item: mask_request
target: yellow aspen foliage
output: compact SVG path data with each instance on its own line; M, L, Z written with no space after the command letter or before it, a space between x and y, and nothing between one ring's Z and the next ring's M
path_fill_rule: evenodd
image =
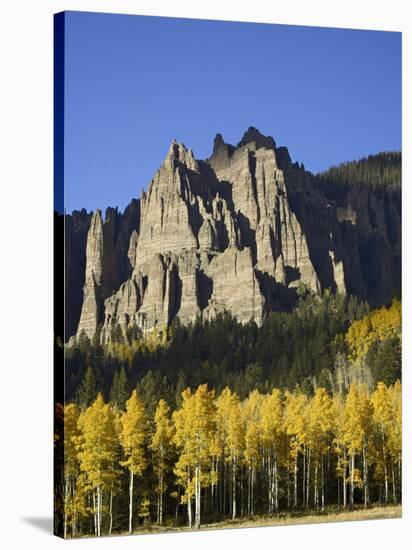
M121 464L127 467L130 473L129 492L129 532L132 532L133 514L133 487L135 475L142 475L147 466L144 445L146 434L146 416L144 406L134 389L131 396L126 403L126 410L121 417L121 424L120 441L122 445L126 460Z
M347 396L346 401L344 423L344 435L345 441L348 447L349 454L355 454L362 451L363 446L370 436L372 428L372 420L373 410L371 401L364 387L352 385Z
M225 388L216 400L217 414L217 428L221 439L224 443L224 456L226 461L236 460L242 454L244 446L244 427L242 419L240 401L237 394L233 393L229 388Z
M320 455L326 452L329 447L330 437L329 437L334 425L334 412L332 399L328 394L325 388L318 388L314 396L309 403L307 437L308 441L312 448Z
M352 323L347 332L345 339L348 346L351 360L356 361L364 358L372 344L377 341L382 341L388 338L396 337L401 337L401 302L398 300L394 300L389 308L382 307L370 313L363 318Z
M216 407L214 399L215 391L209 391L206 384L199 386L194 394L188 389L182 393L182 407L173 414L175 429L174 442L181 453L174 469L178 482L185 488L185 500L188 505L188 513L189 525L191 525L191 498L195 497L195 526L200 527L201 503L201 488L210 485L213 479L212 462L212 444L216 436Z
M120 439L126 459L123 464L135 475L141 475L146 468L147 464L144 449L144 444L146 432L146 416L143 403L138 396L135 389L126 403L126 410L121 417L121 428Z
M158 403L155 413L154 421L155 425L155 430L152 436L150 447L152 451L153 461L153 468L158 478L157 497L157 521L160 526L163 522L163 496L167 488L165 481L165 474L170 468L169 464L172 447L172 441L174 433L174 427L171 420L171 411L165 400L161 399Z
M217 413L217 428L219 435L219 440L222 441L222 448L225 461L230 464L232 489L231 497L232 519L236 518L237 510L237 495L236 491L237 477L237 472L241 463L242 455L244 447L244 427L242 419L240 401L237 395L226 387L216 401Z
M278 510L279 496L279 470L282 463L282 457L286 440L284 436L283 411L282 395L279 389L274 389L271 393L264 396L260 409L261 437L263 447L266 457L266 463L268 482L268 513L270 514Z
M75 403L69 403L64 408L64 515L63 513L64 538L68 537L68 529L71 528L72 537L76 536L76 532L77 528L76 524L79 518L77 496L77 481L79 474L79 462L77 448L77 441L79 440L80 432L78 426L80 411Z
M86 476L86 483L93 493L93 505L95 517L95 532L97 536L101 536L101 530L103 506L103 491L110 491L116 476L113 464L115 462L118 445L118 438L115 415L111 407L104 402L103 396L99 394L94 402L79 416L78 427L81 432L78 442L78 454L81 470Z
M392 406L392 416L390 422L389 444L389 448L393 461L401 462L402 444L402 388L399 379L394 385L389 388L389 392Z
M290 458L293 464L294 492L293 499L294 507L298 506L298 468L299 454L303 452L303 447L307 441L307 433L308 425L307 421L308 399L306 395L298 391L296 392L286 392L284 406L284 428L288 439L289 453Z

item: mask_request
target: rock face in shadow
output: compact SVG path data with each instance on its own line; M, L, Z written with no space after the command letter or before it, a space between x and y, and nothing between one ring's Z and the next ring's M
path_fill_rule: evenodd
M263 136L256 128L250 127L236 146L226 143L220 134L216 134L212 156L205 161L199 160L183 144L173 141L164 161L139 201L134 199L123 214L109 207L104 218L99 210L90 215L83 211L66 217L66 263L69 276L66 298L73 301L66 337L84 332L92 339L98 331L100 340L107 343L120 330L124 335L129 328L145 331L166 326L177 316L185 324L199 317L209 319L223 311L229 311L242 322L254 321L260 325L267 312L293 308L299 289L305 288L317 294L326 288L345 294L350 293L375 305L383 304L400 291L401 213L400 188L374 190L365 186L349 185L345 193L327 194L314 176L292 161L286 147L277 147L273 137Z

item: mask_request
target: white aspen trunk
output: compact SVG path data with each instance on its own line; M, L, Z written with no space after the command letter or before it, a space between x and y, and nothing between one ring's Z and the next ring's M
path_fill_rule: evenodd
M347 470L346 460L347 462L346 448L344 448L344 455L343 474L343 505L345 509L347 505L347 486L346 482Z
M198 528L200 528L201 522L201 469L199 466L198 490Z
M324 480L324 457L325 456L321 455L321 510L324 511L325 503L325 499Z
M247 502L247 506L248 516L252 515L251 514L251 469L249 466L248 471L248 489Z
M254 513L254 483L255 473L255 469L253 466L252 470L251 489L251 514L253 517Z
M243 518L244 514L244 474L243 465L242 462L240 467L241 473L240 472L241 477L240 484L241 490L241 509L240 513Z
M100 487L97 487L97 535L99 538L101 535L101 502L100 497L101 499L101 491Z
M387 470L386 451L385 438L384 431L384 427L383 422L381 426L382 444L382 449L384 465L384 474L385 496L385 504L389 503L388 502L388 475Z
M311 452L309 448L307 462L307 467L306 486L306 507L310 506L309 505L310 495L310 470L311 456Z
M96 499L96 495L94 491L93 492L93 508L94 524L95 536L98 536L97 523L97 512Z
M187 507L187 511L189 528L193 527L192 526L192 503L191 505L192 495L188 492L187 498L188 496ZM188 490L189 492L190 483L190 470L188 467L187 474L187 484Z
M290 467L289 462L288 460L287 471L287 477L286 481L287 489L287 507L289 511L290 509Z
M74 479L72 482L72 536L74 539L77 533L77 518L75 502L76 493L75 484Z
M274 508L277 514L279 506L278 495L278 482L279 484L278 475L278 470L277 459L275 456L274 461Z
M303 454L302 475L302 506L305 506L306 498L306 445L304 445L303 450Z
M314 504L315 510L318 506L318 467L317 460L315 464L314 481Z
M200 509L201 491L200 482L201 471L200 466L196 465L195 476L195 528L200 528L200 520L201 522L200 514L201 510Z
M99 513L99 536L102 536L101 529L102 524L103 506L103 490L101 489L99 490L100 494L100 498Z
M298 486L298 454L296 450L296 454L294 464L294 507L295 509L298 505L298 496L297 492Z
M162 525L163 523L163 473L161 473L160 478L160 486L159 505L159 524Z
M67 508L68 488L68 482L67 477L64 484L64 488L63 503L64 509L63 530L63 536L65 540L67 537L67 529L68 517Z
M191 497L192 496L188 497L187 507L188 519L189 528L193 527L192 526L192 510L191 501Z
M364 494L364 507L367 508L368 504L368 472L367 453L365 445L363 448L363 472Z
M393 503L395 504L397 503L396 486L395 475L394 466L392 462L392 469L391 467L392 473L392 487L393 499Z
M384 457L384 477L385 495L385 504L389 503L388 502L388 491L389 493L388 484L388 476L387 469L386 460Z
M273 486L272 473L271 462L268 450L268 455L266 463L266 471L268 498L268 512L269 516L272 512L273 492Z
M134 474L132 470L130 472L129 497L129 533L132 533L133 510L133 486Z
M236 457L234 454L232 464L232 519L236 518L237 509L236 511Z
M226 460L224 460L223 471L224 471L223 488L223 517L225 517L226 513L226 502L227 482L227 467Z
M113 517L113 490L112 488L110 492L109 509L109 515L110 519L109 526L109 535L113 534L112 533Z
M350 473L351 477L350 494L350 508L353 509L354 501L354 484L355 464L355 457L354 453L352 453L350 461Z

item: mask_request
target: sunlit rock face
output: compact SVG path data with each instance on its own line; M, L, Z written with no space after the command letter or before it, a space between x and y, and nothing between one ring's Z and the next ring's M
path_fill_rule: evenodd
M259 325L271 310L289 310L295 305L298 293L303 289L318 293L328 288L335 292L355 295L375 306L386 302L400 290L400 229L401 223L400 188L384 192L357 185L350 186L345 193L327 197L314 176L292 161L286 147L278 147L272 137L262 135L256 128L250 127L236 146L226 143L220 134L216 134L212 155L205 161L196 159L191 149L173 140L162 164L140 199L132 201L123 213L108 207L104 217L100 211L88 214L84 210L66 217L66 301L73 299L74 306L68 319L66 337L84 333L91 339L96 336L103 342L109 341L115 332L125 334L132 326L144 331L167 326L177 317L186 325L199 317L207 319L227 310L241 322L255 321Z

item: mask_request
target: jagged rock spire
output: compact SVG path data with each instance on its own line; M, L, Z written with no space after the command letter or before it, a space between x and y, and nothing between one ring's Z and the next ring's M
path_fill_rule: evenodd
M226 310L243 322L253 319L260 324L267 312L292 307L296 289L303 285L315 293L326 287L351 292L364 299L370 295L380 304L390 295L398 258L400 215L395 202L380 203L370 190L353 187L337 206L325 195L311 174L294 166L286 147L276 147L274 139L251 126L236 147L225 142L221 134L215 136L212 156L205 162L195 160L192 150L173 139L163 163L155 174L147 192L127 215L109 208L104 221L99 210L87 222L90 226L83 253L85 257L83 303L77 335L83 330L91 338L103 320L102 341L110 340L113 330L119 326L123 332L131 325L147 331L156 326L164 327L177 316L186 324L200 315L206 319ZM375 291L377 278L364 273L365 257L374 259L380 287ZM348 208L355 208L355 222L348 228ZM388 239L387 216L390 220L392 240ZM119 270L122 261L125 267Z
M242 138L238 144L238 148L251 143L255 143L257 149L262 148L273 149L277 148L273 137L269 136L265 136L256 128L251 125L244 134Z

